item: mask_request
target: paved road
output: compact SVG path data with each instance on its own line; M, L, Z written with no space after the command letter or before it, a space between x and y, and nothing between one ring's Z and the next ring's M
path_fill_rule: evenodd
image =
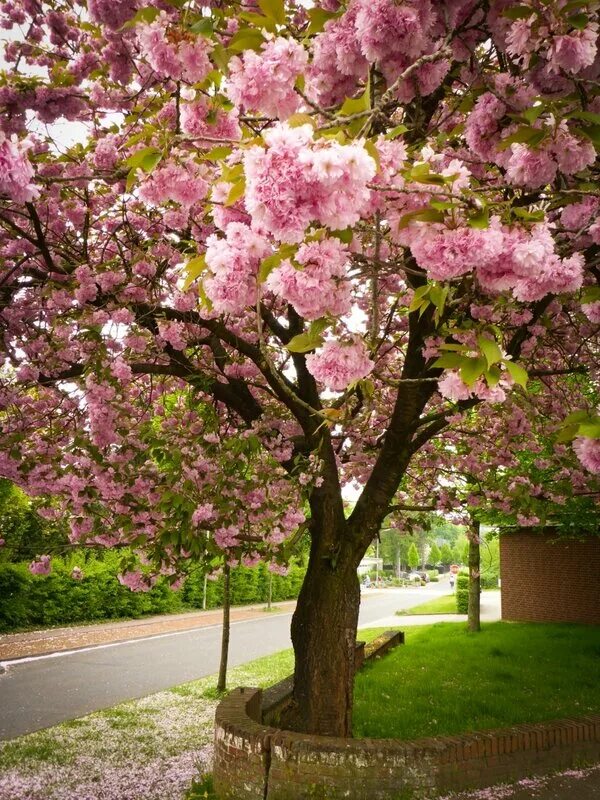
M0 739L8 739L132 699L215 673L218 669L221 627L217 625L190 631L180 631L138 640L4 663L8 669L0 677ZM290 646L289 632L291 612L231 624L230 665L235 666ZM366 593L361 604L360 627L369 626L399 610L448 592L447 584L431 584L425 587ZM402 625L402 617L397 617L397 624Z

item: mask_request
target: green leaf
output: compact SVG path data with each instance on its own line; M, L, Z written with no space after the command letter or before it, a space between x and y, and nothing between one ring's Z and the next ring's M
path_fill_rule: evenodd
M284 245L275 253L265 258L260 264L258 274L258 279L259 283L263 283L271 272L281 264L283 260L293 255L297 251L298 247L297 245Z
M520 5L515 5L505 9L501 12L501 16L505 17L512 20L527 19L535 12L530 6Z
M577 131L583 134L587 138L591 140L597 149L600 149L600 125L596 125L590 124L578 128ZM572 131L574 134L575 132L573 129Z
M470 358L463 358L463 362L460 368L460 373L462 381L471 389L479 377L486 371L487 365L486 360L480 357Z
M475 229L484 229L489 227L489 210L487 206L482 208L478 211L468 216L467 220L469 226Z
M244 178L239 178L234 184L231 189L225 202L225 206L231 206L235 204L235 202L243 196L246 188L246 183Z
M580 13L568 17L567 21L575 28L579 30L583 30L587 26L589 21L589 17L585 13Z
M569 414L565 419L564 422L565 425L570 425L576 423L587 422L589 419L589 415L587 411L583 410L579 410Z
M577 434L588 438L600 439L600 421L595 422L590 422L582 423L579 427Z
M206 258L205 253L190 260L185 266L186 277L183 286L183 290L186 291L195 280L207 269Z
M384 137L385 139L392 140L405 133L408 129L406 125L401 124L396 126L387 132Z
M162 153L158 152L155 153L150 153L146 154L142 160L140 166L143 171L150 174L162 159Z
M433 368L456 369L460 369L465 362L466 358L458 353L453 352L449 352L441 355L433 364Z
M370 107L370 87L368 82L367 85L362 95L357 98L347 98L342 105L340 111L340 116L351 116L355 114L367 111Z
M309 328L309 335L316 337L320 335L332 324L332 320L327 317L323 317L317 319L312 322Z
M252 28L243 28L236 33L229 44L228 49L233 52L241 52L247 50L259 50L265 41L263 34L259 30Z
M286 123L291 127L298 127L302 125L307 124L311 125L313 129L316 128L317 124L314 118L308 114L304 113L296 113L287 118Z
M125 30L134 27L140 23L151 23L160 15L160 11L157 7L149 6L138 10L132 19L128 20L121 28L120 30Z
M537 222L545 220L545 212L542 210L533 210L531 211L526 208L515 206L511 210L514 215L526 221Z
M275 33L277 30L277 23L273 20L261 14L250 12L243 12L238 16L243 20L252 24L252 25L260 27L270 32Z
M556 437L557 442L569 442L576 436L578 432L579 426L575 424L576 425L567 426L563 428L559 432Z
M507 370L513 379L515 383L525 388L528 381L528 374L526 370L518 364L515 363L509 360L504 360L503 362Z
M230 155L232 151L232 147L228 145L218 145L206 152L201 154L200 157L203 160L210 160L215 161L223 159Z
M545 109L543 103L539 103L530 107L521 112L520 113L520 117L524 118L527 122L531 124L535 122L544 111Z
M489 387L492 388L496 386L500 380L501 376L501 371L497 366L493 366L485 372L484 376Z
M323 344L323 338L319 335L311 335L310 332L304 332L293 337L287 345L288 352L296 353L305 353L316 349Z
M353 237L353 232L352 228L347 228L343 230L339 230L331 231L330 234L331 237L339 239L342 243L347 244L351 244Z
M214 26L212 18L208 17L204 17L199 20L190 27L190 32L197 34L207 37L211 37L214 32Z
M152 159L151 157L157 155L161 156L161 152L155 147L150 146L139 150L131 156L125 161L125 165L133 169L144 168L143 163L151 163Z
M306 12L310 21L306 33L310 36L321 32L328 21L339 16L341 12L332 12L326 11L320 8L311 8Z
M477 339L479 347L487 362L488 367L490 367L494 364L502 360L502 353L498 344L494 341L480 335Z
M413 211L403 215L400 220L398 226L399 229L403 229L409 226L413 222L419 221L430 222L443 222L444 218L443 213L435 209L425 209L418 211Z
M521 126L512 134L503 139L498 146L498 150L504 150L514 143L524 143L531 147L535 147L541 143L548 135L546 130L536 128L527 125Z
M588 286L583 288L581 300L582 304L586 304L598 301L600 300L600 286Z
M137 179L137 168L131 168L128 173L126 181L126 191L130 192Z
M373 141L367 138L364 143L364 147L370 156L375 162L377 172L379 172L381 167L380 157L379 152Z
M582 110L573 112L567 116L571 118L577 119L592 123L594 125L600 125L600 114L592 112Z
M265 16L273 20L280 25L284 25L286 21L285 13L284 0L258 0L258 5Z

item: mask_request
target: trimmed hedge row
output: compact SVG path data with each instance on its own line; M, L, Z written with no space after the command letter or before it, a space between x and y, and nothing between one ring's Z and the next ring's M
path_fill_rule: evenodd
M4 632L25 627L44 627L53 625L121 618L136 618L144 615L173 612L182 609L181 593L173 592L164 580L159 580L152 590L146 593L134 593L117 581L118 558L109 553L105 559L88 559L84 564L83 557L79 562L85 576L80 581L71 578L72 556L67 564L61 559L53 559L51 573L46 576L31 575L26 564L0 564L0 631Z
M99 557L88 552L52 559L52 572L46 576L31 575L25 563L0 563L0 633L22 628L38 627L123 618L136 618L146 615L168 613L203 607L204 576L199 572L192 573L179 591L172 591L165 579L159 579L150 592L132 592L117 581L121 554L108 552ZM232 604L247 604L268 602L270 580L272 601L276 602L297 597L304 577L305 568L298 565L292 565L287 576L271 575L263 563L255 568L238 567L231 571ZM218 608L223 602L223 581L220 577L217 581L207 581L207 608ZM75 565L83 570L84 577L80 580L72 579L71 572Z
M267 602L269 595L269 585L271 581L271 595L273 603L297 597L305 575L305 567L297 564L291 564L287 577L271 574L263 562L256 567L238 567L231 572L231 605L242 605ZM203 608L204 588L204 577L202 573L197 572L190 575L183 586L182 595L185 604L197 608ZM206 583L206 608L216 608L222 606L223 596L223 581L221 577L215 581L210 579Z

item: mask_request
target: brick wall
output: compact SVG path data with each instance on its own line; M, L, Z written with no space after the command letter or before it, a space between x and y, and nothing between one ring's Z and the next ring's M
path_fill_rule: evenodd
M261 691L256 689L237 689L220 703L216 716L214 781L217 795L222 800L374 800L417 800L435 793L481 787L534 774L542 774L600 760L600 715L541 724L521 725L506 729L452 737L439 737L412 741L343 739L305 735L265 726L261 723Z
M500 553L502 620L518 621L562 622L600 624L600 536L591 536L582 540L564 539L558 541L556 533L546 532L519 531L500 536Z

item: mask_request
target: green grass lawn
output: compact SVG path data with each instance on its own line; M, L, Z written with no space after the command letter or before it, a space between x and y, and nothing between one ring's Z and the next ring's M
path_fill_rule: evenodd
M408 609L402 610L396 612L397 616L402 616L418 614L435 614L456 613L456 601L454 593L449 595L438 597L415 606Z
M406 643L381 659L367 665L357 674L355 688L354 735L358 737L393 738L409 739L442 734L450 735L465 732L600 712L600 627L589 626L513 623L498 622L486 625L480 634L469 634L462 623L442 623L406 629Z

